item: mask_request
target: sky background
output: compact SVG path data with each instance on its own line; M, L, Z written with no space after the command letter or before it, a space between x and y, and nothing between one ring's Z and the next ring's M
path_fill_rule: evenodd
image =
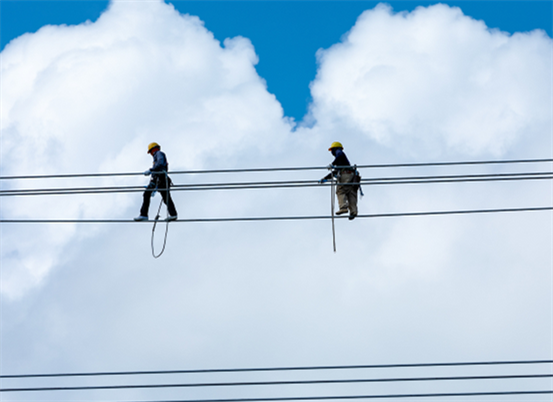
M155 140L166 153L172 170L328 165L333 160L327 149L332 141L341 141L351 162L360 165L412 162L552 158L552 2L462 2L435 4L428 2L125 2L1 2L1 175L144 171L152 164L145 146ZM336 221L337 253L333 253L330 221L170 224L167 249L160 259L150 257L151 223L64 225L1 224L1 306L0 371L4 374L19 373L465 361L551 359L553 355L553 215L549 212L343 220ZM359 202L360 214L549 206L553 205L553 186L549 180L364 187L365 197ZM173 192L180 218L328 215L330 208L330 188L323 186L303 189ZM474 391L506 386L498 383L332 387L226 390L123 391L1 394L2 400L147 400L315 394ZM86 196L0 197L1 219L130 219L138 214L141 193ZM551 171L551 162L533 165L362 169L363 178L401 176ZM272 180L317 180L327 173L323 170L277 173L172 175L177 184ZM147 185L145 176L63 180L2 181L2 189L78 186ZM509 387L551 389L551 380L509 383ZM368 376L422 375L398 371L364 372ZM505 400L552 400L550 395ZM429 375L446 375L444 369L423 371ZM2 381L3 387L27 383Z
M173 5L180 12L199 16L218 41L222 41L227 37L244 36L251 40L259 57L259 62L256 66L259 75L266 80L269 91L275 94L285 111L285 115L301 121L306 113L311 99L309 84L315 77L317 68L315 54L318 49L327 48L338 41L353 25L362 12L378 5L377 1L173 1ZM108 5L108 1L12 1L1 0L0 5L2 23L0 30L0 49L4 48L9 41L27 32L35 32L41 27L48 24L79 24L88 20L95 21ZM475 19L484 21L488 27L511 33L542 29L552 36L553 2L545 1L444 1L440 3L463 8L463 12ZM411 11L420 6L426 6L437 3L429 1L395 1L390 3L396 11Z

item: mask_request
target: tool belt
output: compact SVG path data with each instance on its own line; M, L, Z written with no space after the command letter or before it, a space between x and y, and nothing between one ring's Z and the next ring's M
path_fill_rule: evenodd
M355 168L353 169L347 168L343 169L341 169L338 173L338 178L343 173L353 174L353 176L350 182L350 183L354 183L352 186L355 191L359 190L360 188L361 177L357 169Z
M341 168L343 169L337 168L334 173L335 173L335 177L340 178L342 174L353 174L355 178L356 174L358 174L356 169L346 168Z
M167 173L163 171L161 172L152 172L152 176L151 179L150 184L158 188L160 187L160 184L164 184L161 189L162 190L166 190L165 186L169 187L173 186L173 183L171 179L167 174ZM166 180L166 184L162 182Z

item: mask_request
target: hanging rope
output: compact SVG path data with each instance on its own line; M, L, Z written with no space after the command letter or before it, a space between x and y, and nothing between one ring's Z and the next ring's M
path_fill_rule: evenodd
M151 246L152 256L157 259L158 258L162 255L165 249L168 233L169 220L167 218L166 221L166 226L163 244L163 246L159 254L156 254L155 251L154 241L155 235L155 231L160 215L161 207L163 203L163 197L160 201L159 208L158 206L158 211L155 217L153 227L152 226ZM168 218L168 213L167 216Z
M155 248L154 243L156 226L160 217L160 213L163 202L163 197L160 191L161 198L157 213L155 217L154 222L152 229L151 242L151 246L152 256L157 259L162 255L165 249L168 233L169 221L169 217L168 208L166 208L166 225L164 237L163 244L161 251L157 255L155 252ZM170 184L167 172L164 172L165 176L165 183L167 194L167 200L169 196L169 190ZM156 190L158 190L158 181L156 181L156 188L152 194L152 198L155 194Z

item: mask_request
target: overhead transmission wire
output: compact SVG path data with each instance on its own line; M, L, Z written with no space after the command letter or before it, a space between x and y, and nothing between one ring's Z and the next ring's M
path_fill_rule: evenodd
M405 163L357 165L358 169L418 167L443 166L478 165L495 164L515 164L538 163L544 163L553 162L552 158L542 158L540 159L523 159L501 160L465 161L439 162ZM203 174L226 173L265 172L313 170L326 170L329 166L312 166L310 167L291 167L269 168L247 168L225 169L199 170L171 171L171 175L184 174ZM134 176L139 176L144 174L137 172L122 172L117 173L88 173L66 174L27 175L9 176L0 176L0 180L44 179L59 178L94 177Z
M153 384L132 384L77 386L34 387L0 388L0 392L30 392L90 390L140 389L167 388L215 387L266 386L301 385L328 384L376 383L403 382L453 381L486 380L540 379L541 378L553 378L553 373L547 373L543 374L526 374L465 376L429 377L407 377L383 378L330 379L304 380L262 381L225 382L199 383L175 383Z
M459 175L384 177L368 178L360 180L362 185L385 185L447 183L489 181L524 180L549 180L553 178L553 172L521 172L517 173L506 173ZM287 188L328 186L313 180L301 181L277 181L214 183L184 184L172 186L172 191L236 190L245 189ZM20 189L0 190L0 197L7 196L31 196L118 193L135 192L145 191L143 186L113 186L109 187L50 188L42 189ZM541 211L553 209L549 206L534 207L439 211L425 211L358 215L357 218L371 218L466 214ZM521 159L517 160L501 160L446 162L414 163L370 165L357 166L357 168L416 167L425 166L436 166L502 164L533 163L553 162L553 159ZM174 222L235 222L258 221L293 220L310 220L333 219L332 216L275 216L269 217L208 218L180 219ZM116 219L74 219L70 220L54 219L0 219L0 223L126 223L135 221ZM275 168L241 169L204 170L171 172L171 174L258 172L327 169L326 167ZM139 175L144 173L99 173L97 174L78 174L27 176L2 176L0 179L60 178L104 176Z
M540 207L506 208L491 209L435 211L409 212L370 214L358 214L355 219L378 218L406 217L427 216L452 215L481 214L490 213L529 212L548 211L553 210L553 206L544 206ZM189 223L212 222L242 222L265 221L289 221L312 220L324 220L331 219L331 216L318 215L320 216L275 216L261 217L199 218L179 219L171 221L171 223ZM0 223L9 224L7 223L16 224L24 223L35 224L40 224L44 223L48 224L79 223L95 224L114 223L152 223L149 221L137 222L133 220L115 219L0 219ZM348 219L348 216L337 216L333 219Z
M494 181L553 180L553 171L546 172L505 173L489 174L449 175L382 177L360 179L362 185L387 185L410 184L423 184ZM263 189L276 188L294 188L327 186L331 184L322 184L315 180L303 180L299 181L280 181L203 183L195 184L178 184L171 186L171 191L194 191L217 190ZM0 197L11 196L67 195L140 192L144 191L144 186L111 186L109 187L75 187L31 189L16 189L0 190ZM357 183L343 183L340 185L357 185Z
M498 360L486 361L450 362L410 363L376 364L354 365L331 365L309 366L284 366L262 367L228 368L188 369L164 370L148 370L114 371L76 372L48 373L14 374L0 374L0 379L15 379L30 378L53 377L83 377L106 376L129 376L183 374L235 373L256 372L278 372L301 371L350 370L380 369L413 368L454 367L481 366L487 367L494 366L525 366L547 364L553 364L553 359L537 359L535 360L512 360L498 361Z
M132 401L126 400L123 402L272 402L301 401L324 400L341 400L364 399L389 399L412 398L450 397L454 397L489 396L502 396L525 395L534 395L553 394L552 390L540 390L536 391L507 391L485 392L469 392L447 393L404 394L349 395L335 396L312 396L290 397L251 398L215 399L197 399L147 400L149 401L142 400Z
M168 400L135 401L138 402L265 402L288 401L321 400L356 399L399 398L441 397L468 396L496 396L519 395L528 395L553 394L553 390L524 390L522 391L505 391L471 392L445 393L404 394L387 394L359 395L309 396L285 397L230 398L230 399L190 399Z
M422 382L462 381L532 379L543 379L553 377L553 373L533 374L472 375L454 376L400 377L338 379L263 381L174 383L170 384L127 384L82 386L34 387L4 388L0 392L30 392L104 390L151 388L215 387L308 385L319 384ZM339 366L270 367L214 369L179 370L101 372L71 373L54 373L7 375L0 375L4 379L13 378L62 377L119 376L162 374L224 373L271 371L292 371L369 369L414 368L476 366L494 366L533 365L552 364L553 360L529 360L525 361L496 361L407 364L394 364ZM374 399L385 398L390 399L431 397L525 395L553 394L552 389L530 390L522 390L471 392L408 393L400 394L329 395L301 396L232 398L162 400L139 401L142 402L270 402L285 401Z
M137 401L126 400L123 402L270 402L303 401L328 400L390 399L417 398L454 397L498 396L531 395L542 395L553 394L553 390L522 390L518 391L494 391L472 392L430 393L388 394L349 395L313 396L283 397L236 398L224 399L191 399L135 400Z

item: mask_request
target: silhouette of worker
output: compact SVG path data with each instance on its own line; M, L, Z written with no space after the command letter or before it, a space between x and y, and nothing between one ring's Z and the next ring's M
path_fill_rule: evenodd
M358 176L355 167L352 166L343 150L343 145L339 142L333 142L330 147L329 150L335 158L331 165L333 169L327 176L320 180L320 183L323 183L334 177L336 178L338 183L336 191L336 196L338 200L339 210L335 213L338 215L349 213L349 219L352 220L358 215L357 202L358 199L357 192L360 186L356 184Z
M148 145L148 153L152 155L153 159L153 167L143 173L147 176L151 174L151 179L143 195L143 201L139 216L133 219L136 221L148 221L148 213L150 204L150 200L154 192L157 191L161 194L163 201L167 206L168 210L168 221L176 220L178 217L176 209L171 197L169 188L171 183L171 181L167 174L168 170L168 163L165 153L162 152L159 144L153 142Z

